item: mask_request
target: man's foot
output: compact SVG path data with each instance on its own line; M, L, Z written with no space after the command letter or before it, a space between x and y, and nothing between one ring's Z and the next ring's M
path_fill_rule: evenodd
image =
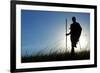
M77 48L76 44L75 47Z
M77 48L76 44L74 44L74 48L75 46Z

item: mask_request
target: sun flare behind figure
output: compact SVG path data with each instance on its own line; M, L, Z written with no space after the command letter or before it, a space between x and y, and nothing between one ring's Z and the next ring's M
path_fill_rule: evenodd
M89 43L89 37L88 39L85 35L84 37L84 34L82 33L79 40L77 44L77 47L75 47L75 52L88 51L90 48L90 44L89 46L90 41ZM67 36L63 36L61 42L60 40L60 45L59 46L64 49L60 49L64 52L71 52L71 45L70 34L69 36L65 37ZM67 39L67 40L66 41L66 39Z

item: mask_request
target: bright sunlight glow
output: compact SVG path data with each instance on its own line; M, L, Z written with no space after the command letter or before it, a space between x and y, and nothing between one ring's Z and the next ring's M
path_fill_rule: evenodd
M87 37L83 35L85 34L82 33L80 37L78 44L77 42L77 47L75 49L76 52L79 52L84 50L87 51L90 49L89 46L89 42ZM63 49L61 50L69 52L71 51L71 47L70 34L69 36L65 37L67 36L63 36L62 40L60 41L60 45L61 45ZM67 37L67 40L66 39ZM67 42L67 45L66 43ZM67 48L66 49L66 47L67 47Z

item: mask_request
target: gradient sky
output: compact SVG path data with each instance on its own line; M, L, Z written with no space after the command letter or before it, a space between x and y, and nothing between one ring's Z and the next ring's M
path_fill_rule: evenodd
M77 20L77 22L79 22L83 29L82 34L83 37L86 37L87 42L89 42L90 34L89 35L90 31L90 14L88 13L83 13L67 12L59 12L43 11L27 10L21 10L21 48L22 52L21 50L22 55L24 55L24 56L28 54L31 55L36 53L42 50L43 51L46 53L48 51L44 50L46 51L43 50L47 48L50 49L48 48L53 48L61 43L60 40L61 42L64 38L66 33L65 25L66 27L66 21L65 21L67 18L67 29L69 33L70 24L72 23L72 20L71 20L73 16L75 16Z

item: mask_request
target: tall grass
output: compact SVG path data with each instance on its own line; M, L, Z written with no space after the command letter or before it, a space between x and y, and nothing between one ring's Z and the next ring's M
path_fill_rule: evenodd
M90 59L90 51L88 50L83 50L79 52L75 52L74 56L72 56L70 52L69 52L64 48L61 48L63 47L59 44L58 43L57 41L55 45L53 44L55 46L51 47L51 45L45 48L44 48L38 52L37 51L34 55L34 53L30 55L27 54L27 52L26 53L23 57L23 54L21 57L21 61L22 63L27 62L39 62L52 61L62 61L67 60L65 61L72 60L81 60ZM87 47L88 45L84 48L82 49L89 48ZM63 49L64 51L61 50ZM27 48L26 52L27 50L28 50ZM30 53L29 51L28 53Z
M21 61L22 63L27 62L39 62L52 61L60 61L67 60L65 61L70 60L81 60L90 59L90 51L86 51L76 52L74 56L75 57L71 56L71 53L70 52L58 53L56 50L55 52L51 52L47 54L37 53L39 54L28 56L22 56Z

